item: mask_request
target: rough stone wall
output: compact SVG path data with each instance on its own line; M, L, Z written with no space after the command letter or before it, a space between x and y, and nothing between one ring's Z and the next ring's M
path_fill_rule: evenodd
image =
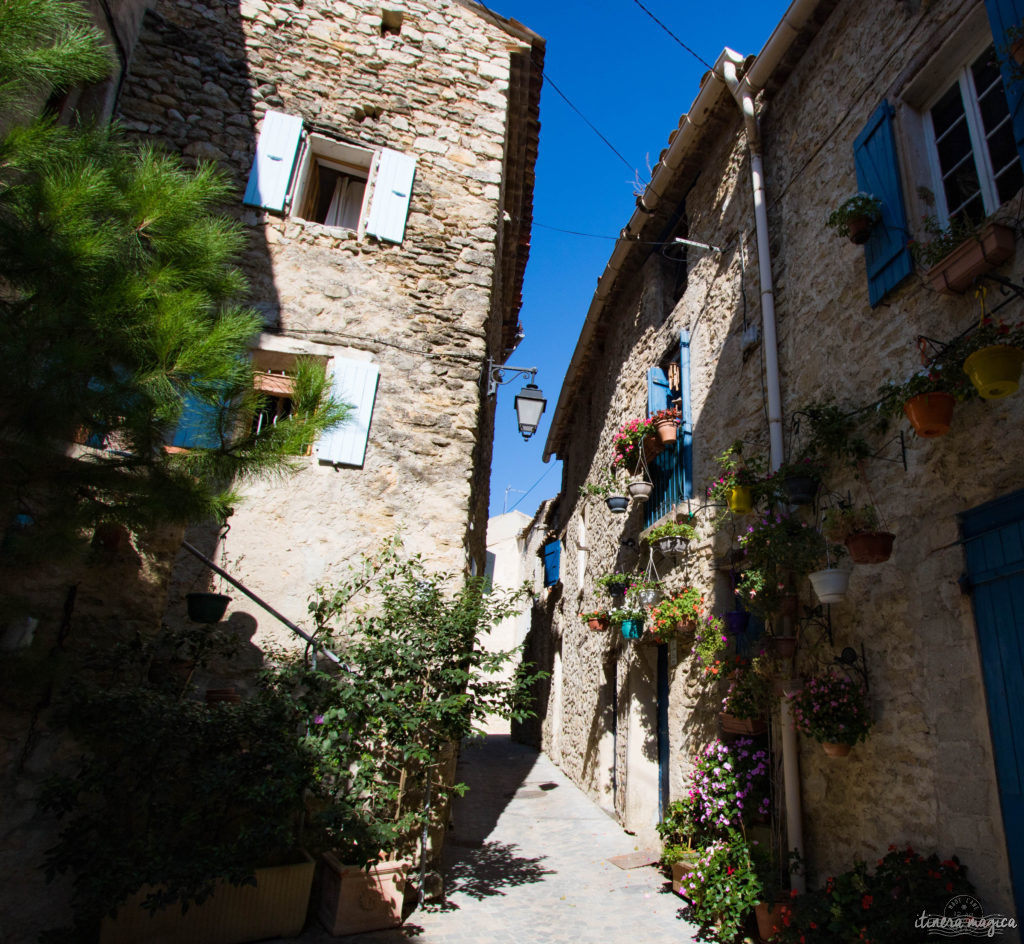
M827 489L861 504L873 500L897 540L890 563L855 567L849 595L830 609L835 648L864 646L876 727L846 762L829 761L815 742L800 743L806 849L812 881L849 867L857 857L872 862L893 842L962 857L988 910L1011 914L1013 907L971 604L956 584L965 567L955 514L1024 486L1019 436L1024 403L1020 396L959 406L951 435L931 441L916 438L905 423L907 471L898 460L898 446L881 435L874 444L882 453L858 475L852 470L831 476ZM978 317L977 299L936 295L914 273L875 310L869 307L863 253L824 227L828 212L857 190L852 143L882 98L895 104L901 157L905 162L909 104L902 96L929 57L973 14L985 22L981 3L948 0L929 4L840 4L779 85L761 103L786 443L792 445L791 415L808 402L830 396L849 409L874 402L880 383L907 378L919 364L916 337L952 339ZM742 348L743 324L761 324L747 146L738 125L701 145L702 173L685 200L690 238L725 247L723 254L691 255L687 291L663 326L645 321L642 298L652 290L649 266L620 290L607 311L587 369L594 383L571 405L579 425L563 449L566 549L572 548L580 533L581 502L573 504L578 486L608 465L615 428L645 410L644 371L658 361L679 327L690 328L696 500L716 473L713 458L738 438L767 452L767 419L762 389L763 347ZM604 730L595 668L601 651L621 652L619 640L589 638L574 614L597 602L592 581L607 570L628 569L638 558L619 543L641 530L632 510L623 519L595 504L588 509L586 575L566 572L564 600L555 619L563 650L560 763L597 800L608 790L585 766ZM703 690L670 653L670 794L679 796L695 747L712 735L716 698ZM728 535L713 537L705 524L699 548L669 574L670 589L692 582L707 587L715 613L726 609L728 580L712 571L713 559L728 549ZM619 701L617 753L617 815L641 836L650 800L632 807L626 707ZM912 232L920 235L915 173L903 168ZM619 655L619 692L628 692L639 654ZM1021 282L1024 260L1019 252L1000 272ZM1002 314L1019 320L1021 303L1013 299ZM816 603L809 586L802 587L803 602ZM814 669L806 651L797 668ZM1016 217L1016 201L1002 215Z
M247 486L223 547L210 535L192 534L206 551L228 558L230 571L292 619L301 621L312 586L338 575L345 562L400 529L409 547L442 568L461 572L471 561L482 571L493 407L481 393L481 375L509 313L493 296L501 235L513 222L502 219L511 54L522 55L530 47L456 2L403 3L404 20L398 35L381 35L381 7L367 2L303 4L165 1L148 16L119 109L127 129L196 159L212 160L231 177L239 195L236 211L250 237L245 262L255 305L264 313L269 331L380 365L380 379L363 468L332 467L304 458L299 473L287 479ZM259 122L268 107L303 117L307 124L369 147L385 146L417 157L417 167L404 241L400 246L302 220L240 208L241 198L255 150ZM182 566L172 598L171 620L180 619L182 594L195 581L192 568ZM250 612L264 631L280 636L275 625L257 607L237 598L232 608Z

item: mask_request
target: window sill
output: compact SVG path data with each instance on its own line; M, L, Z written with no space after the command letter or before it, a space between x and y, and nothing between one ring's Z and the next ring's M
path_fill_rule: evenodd
M930 288L942 294L963 294L979 276L986 274L1011 258L1015 250L1015 236L1012 228L1004 224L991 222L974 236L963 243L925 272L924 277Z

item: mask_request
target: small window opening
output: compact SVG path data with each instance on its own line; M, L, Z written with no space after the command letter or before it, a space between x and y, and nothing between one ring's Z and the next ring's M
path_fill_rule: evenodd
M380 34L382 37L390 35L400 35L404 15L401 11L386 10L382 10L382 17L380 29Z
M302 218L329 226L357 230L366 186L366 179L351 172L334 163L317 158L307 189L304 205L300 214Z
M258 435L265 429L290 416L292 412L292 401L290 397L269 395L264 395L263 403L253 416L252 431L253 435Z

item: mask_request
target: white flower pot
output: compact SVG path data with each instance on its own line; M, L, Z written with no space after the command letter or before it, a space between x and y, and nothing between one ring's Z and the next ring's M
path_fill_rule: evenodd
M809 574L809 578L820 601L827 604L839 602L845 597L850 578L850 572L839 568L829 568Z

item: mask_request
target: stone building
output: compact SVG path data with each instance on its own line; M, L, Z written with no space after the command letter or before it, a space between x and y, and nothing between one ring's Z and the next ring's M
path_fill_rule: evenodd
M714 460L737 439L779 464L800 444L799 410L831 396L846 414L874 405L883 382L904 380L920 368L919 336L945 344L979 321L979 297L966 285L952 291L924 276L907 243L932 239L921 217L934 216L941 227L964 204L1010 228L1009 251L988 259L991 276L1021 284L1024 264L1012 245L1020 235L1022 121L1020 72L1006 50L1024 16L1020 2L961 0L860 4L844 0L795 0L758 56L723 51L670 140L598 283L562 389L545 452L565 462L559 509L562 595L535 625L528 657L551 670L544 720L531 731L571 777L649 845L665 802L681 796L696 751L716 734L721 691L704 684L685 644L640 646L587 630L576 614L608 601L594 581L604 573L646 568L645 530L682 512L696 512L700 537L679 560L653 555L653 565L670 590L699 586L715 614L733 608L732 585L716 564L730 552L730 528L715 530L704 495L719 469ZM948 435L920 439L905 421L869 437L872 455L860 468L834 468L818 498L817 512L840 497L875 506L896 544L889 563L855 566L846 599L798 621L797 675L829 663L846 647L863 654L876 726L845 762L831 759L776 715L769 730L777 764L775 818L793 847L802 845L812 881L880 856L892 842L962 858L989 912L1024 913L1024 814L1020 760L1024 753L1024 625L1020 617L1019 530L1024 508L1024 400L1019 396L959 403ZM620 515L578 495L581 484L597 482L609 467L618 426L676 399L683 410L682 436L652 464L654 495ZM824 225L830 212L859 190L882 200L882 219L863 248L839 238ZM1022 319L1016 290L991 279L981 281L989 312L1010 322ZM804 580L801 604L818 602Z
M380 6L364 2L122 2L97 2L95 16L115 50L119 69L107 83L70 93L59 106L101 119L113 115L133 136L196 161L213 161L236 186L235 212L248 237L243 267L266 327L252 353L269 406L254 422L272 422L289 410L290 370L300 355L322 359L341 398L355 407L353 421L313 446L294 475L246 486L225 544L219 534L193 528L186 537L285 615L301 623L312 589L342 572L347 562L396 532L434 568L483 573L494 407L485 383L488 364L502 364L518 342L522 283L529 250L544 39L470 1L422 0ZM184 621L183 595L207 579L206 570L180 551L181 529L169 529L117 551L84 557L74 569L52 563L6 579L19 611L0 614L0 642L5 668L0 714L0 755L5 800L0 809L0 940L12 944L35 940L41 930L68 923L69 881L47 885L41 866L58 827L37 805L44 780L75 755L48 720L54 694L51 667L63 665L67 650L103 649L129 637L152 639L162 625ZM262 610L237 594L229 615L259 648L292 638ZM196 432L186 420L172 445L186 449Z
M301 354L326 361L338 397L356 407L352 422L320 440L295 476L247 487L226 540L194 530L190 539L291 619L302 619L311 589L341 572L346 561L400 530L409 548L443 570L483 572L494 405L481 385L489 359L502 364L518 342L522 282L529 246L543 39L471 2L275 4L261 0L209 4L160 0L146 16L116 112L128 131L197 160L210 160L231 176L237 187L237 213L250 237L244 267L267 327L253 354L270 403L264 423L288 412L289 368ZM179 563L168 620L181 619L181 595L204 579L191 559ZM262 611L240 598L231 610L249 613L271 631ZM186 424L174 445L188 446L191 434Z

